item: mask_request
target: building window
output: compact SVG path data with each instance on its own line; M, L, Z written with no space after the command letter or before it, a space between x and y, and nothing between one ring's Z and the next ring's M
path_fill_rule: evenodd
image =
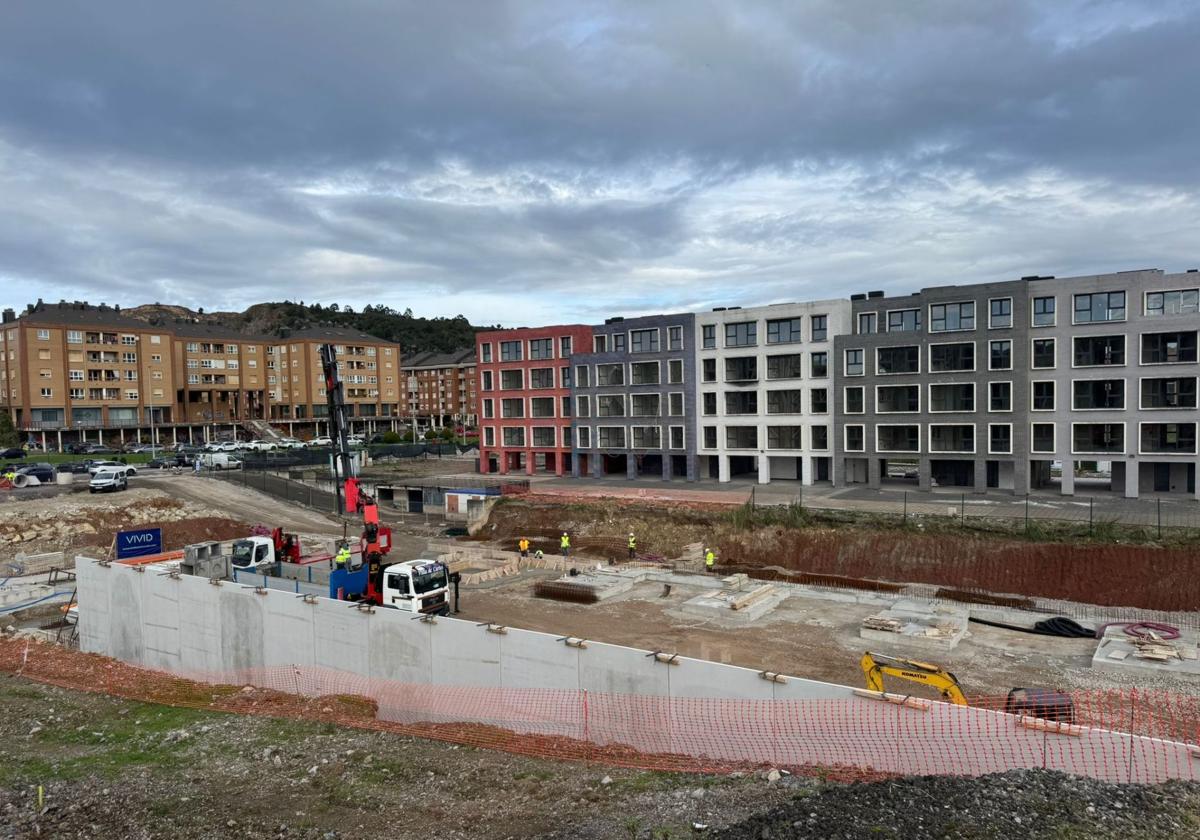
M754 426L726 426L726 449L758 449L758 429Z
M773 355L767 357L767 380L802 378L803 374L802 368L803 354Z
M607 352L607 337L602 335L593 336L593 353L603 353Z
M561 399L561 417L568 418L572 416L571 409L571 398L567 396L563 396Z
M597 378L597 386L601 387L606 386L622 385L625 384L624 375L624 366L621 364L599 364L596 366Z
M1012 454L1012 424L989 424L989 453L994 454Z
M877 355L876 374L883 375L913 373L920 373L920 357L919 348L915 346L904 346L902 347L883 347L877 348Z
M702 394L702 414L706 416L715 416L717 413L717 394L712 392L706 392Z
M757 357L748 357L726 358L725 363L725 382L746 382L758 380L757 367Z
M898 386L876 386L876 412L881 413L916 413L920 411L920 385L900 385Z
M828 376L828 353L823 351L821 352L815 352L811 354L811 376L814 378L823 378Z
M711 358L702 360L702 381L707 382L715 382L717 377L716 366L716 360Z
M132 400L137 401L139 392L135 390L128 390L124 393L127 400Z
M937 304L930 306L930 332L942 332L974 329L975 323L974 318L975 306L974 302L961 302L963 303Z
M655 385L660 384L660 370L658 362L634 362L630 364L630 385Z
M1125 291L1084 294L1075 294L1074 299L1074 323L1078 324L1114 321L1124 321L1126 316Z
M1099 366L1123 366L1125 362L1125 336L1101 336L1099 337L1075 337L1073 341L1074 349L1073 363L1076 367Z
M556 431L554 426L546 426L544 427L534 427L532 430L532 446L541 448L556 447Z
M591 449L591 429L586 426L581 426L576 429L577 437L577 447L581 449Z
M684 380L684 369L683 360L679 359L674 359L668 361L668 382L671 384L681 384Z
M1197 381L1195 377L1184 377L1182 378L1146 378L1141 381L1141 396L1140 407L1144 409L1197 408Z
M625 400L624 395L597 395L597 417L621 417L625 416Z
M661 416L661 400L659 394L632 394L629 400L630 417L656 417Z
M815 414L824 414L828 413L828 391L824 388L818 388L811 391L811 412Z
M828 315L814 315L810 317L811 325L811 340L815 342L827 341L828 321Z
M484 427L484 446L495 446L495 427Z
M705 349L712 349L716 347L716 325L702 325L702 347Z
M83 343L83 333L80 331L67 331L67 342L76 344Z
M767 448L773 450L782 449L797 450L802 449L802 427L797 425L790 426L768 426L767 431Z
M668 328L669 340L669 350L676 351L683 349L683 328L680 326L673 326Z
M47 329L39 329L36 334L38 340L50 340L50 331Z
M482 402L482 407L483 417L486 419L490 419L494 418L494 399L484 399Z
M480 359L481 363L492 363L492 345L489 343L484 343L480 345Z
M876 332L877 328L877 317L876 313L860 313L858 316L858 334L872 334Z
M1197 331L1188 332L1142 334L1141 339L1141 364L1162 364L1193 363L1197 362Z
M554 387L554 368L535 368L529 370L530 380L530 389L549 389Z
M522 342L518 341L502 341L500 344L500 361L505 362L520 361L523 359L522 350Z
M730 323L725 325L725 347L734 347L755 346L757 342L757 321Z
M1147 316L1155 316L1189 314L1197 314L1200 310L1200 290L1197 289L1145 292L1145 310Z
M767 320L767 344L794 343L802 341L801 332L802 318L796 318L787 319Z
M1056 339L1051 338L1047 339L1035 339L1032 343L1032 369L1051 369L1056 367Z
M920 427L916 425L876 425L876 449L880 452L920 452Z
M590 408L590 399L587 395L576 396L576 416L583 418L591 417Z
M481 371L481 390L485 391L489 391L493 390L493 371Z
M991 382L989 385L989 403L988 410L991 412L1008 412L1012 410L1012 386L1011 382Z
M504 447L523 447L525 444L525 429L522 427L504 427L502 431L502 438Z
M971 371L975 370L974 349L974 343L965 343L930 345L930 372L954 372Z
M705 426L703 429L703 447L707 449L713 449L717 448L717 428L713 426Z
M632 429L632 448L639 449L661 449L661 428L657 426L634 426Z
M888 326L888 332L898 332L919 331L921 327L921 314L919 309L908 309L887 312Z
M565 388L569 388L572 386L571 377L571 369L569 366L560 367L560 377L561 387Z
M757 393L753 391L733 391L725 393L725 415L745 415L758 413Z
M1047 327L1056 325L1056 299L1053 297L1035 297L1033 300L1032 315L1032 325L1035 327Z
M84 399L85 394L84 389L80 388L71 388L69 391L69 395L71 399ZM4 396L2 392L0 392L0 396Z
M602 449L620 449L625 448L625 429L622 427L598 427L598 446Z
M1073 382L1072 386L1073 410L1097 410L1101 409L1120 410L1125 409L1125 395L1124 380L1078 380Z
M990 341L989 370L1008 370L1012 369L1012 344L1011 340Z
M668 395L668 410L669 416L684 416L685 412L684 403L684 394L679 392L673 392Z
M1140 448L1143 453L1196 454L1196 423L1145 423L1140 429Z
M1055 408L1055 381L1034 381L1032 384L1032 410L1037 411L1053 411Z
M772 390L767 392L767 414L799 414L803 413L802 400L803 391L799 389L788 389L786 390Z
M1055 450L1055 424L1051 423L1032 423L1031 444L1031 451L1037 453L1053 453Z
M999 328L1012 328L1012 298L1002 298L989 300L989 327L994 329Z
M865 427L862 425L846 425L844 428L844 447L845 451L854 452L861 452L865 451Z
M829 430L827 426L821 425L811 426L811 448L814 450L827 451L829 447L828 442L828 436Z
M1072 448L1074 453L1093 453L1116 454L1123 453L1125 449L1124 440L1124 423L1077 423L1072 426Z
M954 425L930 425L929 430L930 439L929 444L930 452L974 453L975 449L974 433L975 429L974 425Z
M523 390L523 371L519 370L504 370L500 372L500 390Z
M856 387L848 387L844 389L844 412L850 414L861 414L865 412L864 395L864 389L861 385Z
M42 398L50 398L53 396L53 392L51 388L40 388L40 394Z
M543 339L531 339L529 342L529 356L530 360L548 360L553 358L553 339L549 338Z
M566 358L572 355L572 336L562 336L560 339L560 358Z
M81 370L69 370L69 381L84 381L84 372Z
M630 333L630 347L632 353L637 353L658 352L660 348L660 343L659 330L656 328L650 329L632 330Z
M861 376L865 373L864 366L864 349L847 349L845 352L845 376Z
M611 336L611 350L615 353L622 353L626 351L626 337L624 333L616 333Z
M973 383L956 383L954 384L933 384L929 385L930 395L930 412L941 413L949 412L970 413L975 411L975 387Z
M685 427L681 426L671 426L669 429L669 445L672 450L681 450L685 448Z

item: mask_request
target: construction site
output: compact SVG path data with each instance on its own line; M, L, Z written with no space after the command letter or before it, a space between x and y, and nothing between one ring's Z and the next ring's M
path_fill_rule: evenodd
M341 442L325 466L240 473L140 474L120 496L82 494L70 483L1 491L0 641L1 797L13 836L416 836L474 837L907 836L945 820L940 801L967 802L940 836L992 837L1012 832L990 810L1040 822L1038 836L1198 836L1200 791L1200 534L1177 528L1164 538L1041 528L1035 536L981 520L970 528L932 510L892 520L865 512L815 512L797 504L761 506L731 493L678 490L574 493L558 484L479 477L470 458L377 462ZM861 803L895 795L919 804L903 813L856 823ZM413 832L395 834L395 812L412 814ZM337 428L339 384L332 373L329 404Z

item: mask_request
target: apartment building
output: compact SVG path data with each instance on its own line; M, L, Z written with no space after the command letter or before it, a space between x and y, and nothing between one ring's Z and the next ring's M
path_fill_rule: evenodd
M422 353L405 359L403 368L406 396L406 417L417 431L433 429L464 427L471 430L477 427L478 415L476 362L476 347L449 353Z
M701 476L725 482L737 477L754 477L760 484L780 479L798 480L806 484L829 480L832 474L833 386L831 359L835 337L849 330L850 304L848 300L828 300L750 308L719 308L695 317L699 415L698 465Z
M270 421L294 433L312 428L317 435L328 433L328 409L324 375L318 350L323 343L335 346L347 417L352 432L371 433L381 429L396 430L402 416L403 373L399 345L351 328L323 326L282 331L268 350L267 384L271 402Z
M179 321L151 323L124 315L119 308L82 302L38 303L18 315L5 309L0 324L0 406L9 413L27 441L54 449L70 442L122 443L128 439L197 442L232 433L245 424L268 419L293 434L318 434L327 411L317 347L324 341L336 343L354 430L368 432L383 427L397 428L400 421L400 357L398 345L359 332L337 328L311 328L287 337L243 334L215 325Z
M853 297L853 332L835 339L836 484L910 483L924 489L936 486L1010 490L1019 494L1050 486L1072 495L1080 481L1106 485L1130 498L1145 492L1196 494L1197 349L1199 274L1148 270L1069 278L1029 277L1004 283L930 288L909 296L857 295Z
M571 368L574 351L591 346L592 328L585 325L554 326L481 332L477 336L480 418L480 472L525 473L548 472L561 475L573 472L571 421Z
M615 317L592 329L591 352L577 352L572 359L570 383L573 402L573 476L614 476L696 480L695 316L689 313L624 319Z

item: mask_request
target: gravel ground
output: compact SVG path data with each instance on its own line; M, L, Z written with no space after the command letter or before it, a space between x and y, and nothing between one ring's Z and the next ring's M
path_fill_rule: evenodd
M1200 837L1200 784L1176 782L1158 786L1114 785L1048 771L1013 771L978 779L923 777L805 790L791 802L710 834L714 840L741 840L745 838L845 840L864 838L966 838L973 840L1016 838L1035 840L1151 840Z

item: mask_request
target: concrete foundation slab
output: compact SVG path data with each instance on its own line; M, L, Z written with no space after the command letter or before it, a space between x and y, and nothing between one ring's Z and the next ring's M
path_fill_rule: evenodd
M1161 654L1156 654L1152 646L1139 645L1136 638L1125 633L1121 626L1113 626L1107 628L1093 656L1092 668L1130 673L1152 673L1200 679L1200 634L1195 631L1181 630L1179 639L1161 642ZM1165 654L1166 658L1148 658L1146 657Z
M860 637L865 640L886 644L898 644L949 651L958 645L967 632L969 615L969 608L914 599L901 599L891 606L864 619L860 627Z
M755 623L771 612L788 597L789 593L785 589L773 586L761 588L761 595L735 609L736 605L749 594L754 594L754 589L732 592L727 590L709 591L696 596L684 602L680 607L680 611L690 616L711 620L730 625L743 625Z

